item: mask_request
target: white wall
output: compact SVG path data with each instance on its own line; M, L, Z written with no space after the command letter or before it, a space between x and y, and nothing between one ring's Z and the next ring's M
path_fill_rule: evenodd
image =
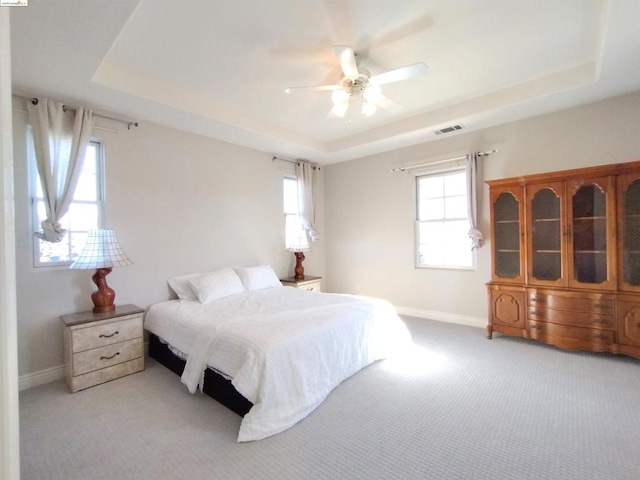
M129 131L122 124L97 120L99 125L120 129L120 134L96 129L95 134L104 141L106 156L106 201L105 226L116 229L120 245L133 262L132 266L114 269L108 278L109 284L116 292L116 304L134 303L144 308L155 302L169 299L171 294L166 280L173 275L241 265L271 264L281 277L293 275L294 255L284 250L284 218L282 200L282 179L290 164L272 160L272 154L249 149L145 122ZM32 260L32 230L30 226L27 161L24 147L27 121L26 107L18 102L14 113L15 174L19 365L21 375L56 369L63 363L62 332L59 315L91 309L90 293L95 288L90 278L93 272L60 268L34 268ZM323 246L320 240L306 256L305 267L308 274L324 274Z
M491 238L478 253L476 272L414 268L414 177L408 173L390 173L390 168L465 155L469 151L483 151L495 149L499 152L481 160L481 172L484 180L597 165L640 160L640 92L606 101L467 134L460 134L434 142L325 167L326 289L333 291L359 293L387 298L393 303L416 315L461 321L480 325L486 323L487 302L485 284L491 277ZM483 185L479 221L480 227L487 237L489 230L488 187Z

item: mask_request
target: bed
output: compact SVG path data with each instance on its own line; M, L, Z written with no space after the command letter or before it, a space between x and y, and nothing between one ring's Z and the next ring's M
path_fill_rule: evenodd
M238 437L239 442L258 440L290 428L317 408L337 385L368 365L404 348L410 340L409 333L390 303L382 300L357 296L314 292L282 286L268 265L241 269L230 269L191 276L180 285L170 282L180 299L153 304L148 310L145 319L145 327L150 333L150 355L178 374L190 392L203 391L243 416Z

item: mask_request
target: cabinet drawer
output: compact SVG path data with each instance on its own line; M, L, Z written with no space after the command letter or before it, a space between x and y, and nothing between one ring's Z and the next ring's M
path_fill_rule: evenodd
M118 321L106 323L92 324L72 329L72 338L73 352L79 352L99 347L116 343L135 338L142 337L143 332L142 327L142 315L133 315L135 316L125 317Z
M73 354L73 376L80 375L138 358L143 356L143 344L142 337L81 352Z
M574 312L557 310L542 308L533 308L530 306L527 311L527 318L530 320L545 321L557 324L575 326L600 328L605 329L614 329L615 325L613 315L604 315L596 313Z
M546 294L536 291L530 291L527 296L528 305L532 307L545 307L563 310L586 312L590 312L598 314L614 315L614 299L585 298L584 296L571 296Z
M571 326L560 325L549 323L529 320L527 326L531 338L537 339L543 341L549 336L563 337L591 343L610 345L614 343L614 332L610 331Z

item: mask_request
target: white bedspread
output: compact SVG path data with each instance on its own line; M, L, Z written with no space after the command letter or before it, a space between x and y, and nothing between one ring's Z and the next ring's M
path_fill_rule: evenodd
M311 413L338 384L372 362L386 357L396 349L404 347L409 340L409 333L389 302L371 298L311 292L288 287L282 287L238 294L206 306L194 301L170 301L152 306L146 316L145 327L189 355L182 379L192 393L196 391L207 365L229 375L235 388L254 405L242 420L238 441L258 440L285 430ZM180 333L172 336L168 331L177 326ZM176 322L176 315L183 319Z

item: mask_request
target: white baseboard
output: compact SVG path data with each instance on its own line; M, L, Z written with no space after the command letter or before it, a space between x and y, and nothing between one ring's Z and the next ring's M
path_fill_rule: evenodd
M54 367L25 375L19 376L19 389L20 391L64 378L64 365Z
M480 328L486 328L487 324L487 318L466 316L443 312L419 309L411 307L398 306L396 305L395 307L398 314L450 323L458 324Z

